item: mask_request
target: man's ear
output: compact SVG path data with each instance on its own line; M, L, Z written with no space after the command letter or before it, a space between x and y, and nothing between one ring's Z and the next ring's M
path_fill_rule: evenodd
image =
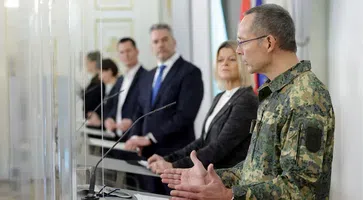
M274 37L270 35L269 34L266 38L267 42L267 52L271 52L276 46L277 45L275 37Z

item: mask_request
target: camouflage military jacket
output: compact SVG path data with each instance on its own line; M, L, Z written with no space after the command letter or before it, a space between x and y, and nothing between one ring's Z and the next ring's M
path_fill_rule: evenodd
M217 172L226 186L233 189L234 199L328 199L329 196L334 137L334 113L329 93L327 89L311 71L310 61L302 61L289 70L261 86L259 93L260 104L256 123L252 124L251 131L253 131L250 147L246 159L242 165L227 169L218 170Z

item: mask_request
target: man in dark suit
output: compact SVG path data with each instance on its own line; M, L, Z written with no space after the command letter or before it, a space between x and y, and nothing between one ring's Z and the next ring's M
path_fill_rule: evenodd
M143 74L147 72L138 61L138 56L139 52L136 45L135 41L131 38L126 37L121 39L118 44L118 50L120 59L126 67L126 73L118 79L118 84L121 84L120 90L124 90L119 94L119 97L110 99L112 102L112 110L105 121L105 126L107 130L116 132L118 136L121 136L123 132L127 130L131 126L132 120L131 120L136 111L136 105L137 99L139 95L139 83Z
M183 59L175 50L176 42L172 34L171 28L165 24L156 24L151 27L150 31L152 47L158 61L158 66L144 76L139 85L142 87L138 101L138 110L137 117L176 101L175 105L146 117L136 125L133 133L138 134L131 137L125 144L125 149L134 150L139 148L145 158L149 157L155 153L162 155L166 155L185 146L195 140L194 127L194 121L198 112L203 96L203 83L201 77L201 72L199 68Z
M102 92L102 84L99 78L99 73L101 66L101 55L99 51L95 51L93 52L89 52L86 57L86 63L87 73L93 78L91 78L89 83L86 88L86 89L81 91L80 96L84 101L84 118L88 118L101 102L102 99L104 95ZM99 108L96 112L100 117L101 112Z

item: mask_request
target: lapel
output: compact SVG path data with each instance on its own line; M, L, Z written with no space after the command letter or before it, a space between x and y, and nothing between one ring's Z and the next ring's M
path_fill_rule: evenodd
M114 86L117 86L118 91L116 92L119 92L122 88L122 86L124 78L123 76L120 76L117 81L116 84L118 84ZM123 96L123 92L121 92L121 96L122 94ZM120 95L120 94L118 95L119 97ZM119 98L118 96L117 98Z
M132 82L130 86L130 90L134 87L140 75L142 70L143 70L143 66L141 66L136 73Z
M150 71L148 76L147 76L149 80L146 81L147 85L146 87L147 87L145 91L146 91L147 98L145 99L147 99L146 104L147 111L151 111L152 107L151 102L152 92L153 86L153 82L154 78L157 68L155 68L151 71Z
M121 88L123 81L123 76L120 76L117 81L115 85L118 90L121 90Z
M208 118L212 113L217 103L223 94L225 92L218 94L214 99L210 108L207 114L205 119L204 120L202 128L202 138L204 138L205 133L206 135L205 125Z
M101 83L99 79L98 80L98 75L95 75L91 80L87 87L86 88L85 93L86 91L86 94L98 88Z
M137 82L142 70L143 70L143 66L141 66L136 73L132 82L129 89L127 94L126 95L125 101L124 105L125 105L129 97L130 92L132 91L135 86L136 82Z
M181 64L182 64L184 60L183 61L182 57L179 57L175 62L166 76L162 82L161 86L156 97L155 102L153 107L152 105L152 109L154 109L158 102L162 94L166 94L164 93L166 89L168 87L172 81L176 73L179 69ZM151 102L151 92L150 94L150 104ZM152 87L151 90L149 91L152 91ZM155 71L156 73L156 70Z
M119 88L120 90L121 88L123 83L124 77L122 76L121 75L118 79L117 83Z
M236 100L237 99L246 91L246 88L239 88L235 93L230 99L222 108L217 114L212 121L209 127L207 133L206 131L206 135L205 139L207 139L208 135L209 131L210 133L211 128L218 120L228 109Z
M112 87L108 95L107 96L107 97L105 95L105 98L108 98L108 97L113 95L118 92L117 90L118 86L117 85L117 81Z

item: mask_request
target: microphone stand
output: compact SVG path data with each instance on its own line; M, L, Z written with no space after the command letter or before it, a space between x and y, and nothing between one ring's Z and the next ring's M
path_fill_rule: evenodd
M89 188L87 196L82 198L82 200L98 200L99 198L95 193L94 188L95 190L96 175L96 171L98 166L102 161L109 153L112 149L113 150L116 145L125 137L138 121L139 121L145 117L152 114L167 108L177 103L175 102L168 104L143 115L136 120L135 121L127 130L115 143L101 158L97 163L94 168L93 173L92 171L91 176Z
M106 104L109 99L113 98L123 92L125 90L121 90L116 93L110 96L105 98L104 101L99 104L91 113L85 120L82 124L76 131L77 132L86 124L88 119L90 119L90 118L99 108L102 104Z
M78 94L80 99L84 99L84 96L82 95L85 95L91 92L101 86L97 85L95 86L94 86L83 92L83 89L80 90L82 91Z

